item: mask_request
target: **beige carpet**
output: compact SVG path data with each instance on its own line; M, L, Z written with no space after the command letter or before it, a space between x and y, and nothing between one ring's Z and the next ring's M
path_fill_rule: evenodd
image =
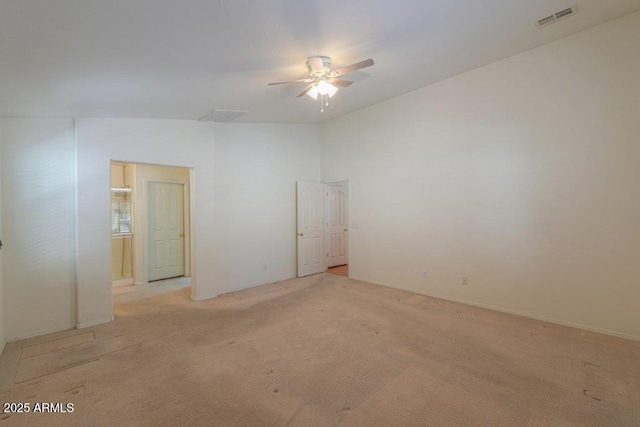
M74 413L0 414L0 425L93 425L102 426L125 425L437 425L640 425L640 343L633 342L381 287L330 274L324 274L249 289L199 303L189 302L189 288L115 306L116 321L99 327L68 331L9 344L0 361L0 402L73 402Z

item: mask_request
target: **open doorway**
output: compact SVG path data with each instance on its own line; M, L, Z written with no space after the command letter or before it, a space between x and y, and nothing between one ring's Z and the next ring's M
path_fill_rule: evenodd
M111 161L111 191L112 291L114 304L132 301L191 286L191 249L191 186L190 179L191 171L187 168Z

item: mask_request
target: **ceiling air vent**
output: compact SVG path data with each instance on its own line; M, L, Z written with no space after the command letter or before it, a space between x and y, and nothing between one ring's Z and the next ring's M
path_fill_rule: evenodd
M234 110L214 109L214 110L202 117L197 120L200 121L225 122L230 122L243 115L249 112L245 110Z
M560 11L541 19L536 22L536 27L541 28L547 26L559 20L576 14L578 9L574 6Z

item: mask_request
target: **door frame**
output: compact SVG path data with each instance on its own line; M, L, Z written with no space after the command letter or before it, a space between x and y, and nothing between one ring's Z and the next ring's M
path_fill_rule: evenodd
M320 182L324 184L326 190L326 185L334 185L346 182L348 191L347 199L348 209L348 216L347 249L347 265L351 265L352 256L351 241L350 235L352 231L352 189L351 180L348 176L347 178L322 180ZM348 270L348 277L351 278L351 267ZM325 222L325 236L327 231L326 220Z
M148 237L148 187L149 183L158 183L179 184L183 185L183 216L184 238L184 277L191 277L191 229L192 209L191 196L192 190L189 180L163 179L143 177L142 180L143 183L141 191L143 210L140 215L135 214L137 221L138 239L134 233L134 244L138 249L133 252L141 256L141 271L136 272L134 267L134 273L135 285L144 285L148 284L148 268L149 264ZM138 265L134 254L134 265Z

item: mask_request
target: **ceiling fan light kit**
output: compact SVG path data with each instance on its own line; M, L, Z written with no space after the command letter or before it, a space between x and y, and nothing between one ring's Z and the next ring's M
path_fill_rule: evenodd
M315 56L307 58L306 64L309 75L307 79L302 79L280 82L269 83L269 86L290 83L295 83L304 82L309 84L298 96L307 95L317 100L319 99L321 104L321 113L329 104L329 99L335 95L339 87L347 87L351 85L353 81L342 79L341 76L374 65L374 60L368 59L339 69L331 70L331 58L326 56Z
M309 96L317 100L318 95L326 95L329 97L333 97L338 90L338 88L329 83L325 80L320 80L317 84L312 87L307 94Z

